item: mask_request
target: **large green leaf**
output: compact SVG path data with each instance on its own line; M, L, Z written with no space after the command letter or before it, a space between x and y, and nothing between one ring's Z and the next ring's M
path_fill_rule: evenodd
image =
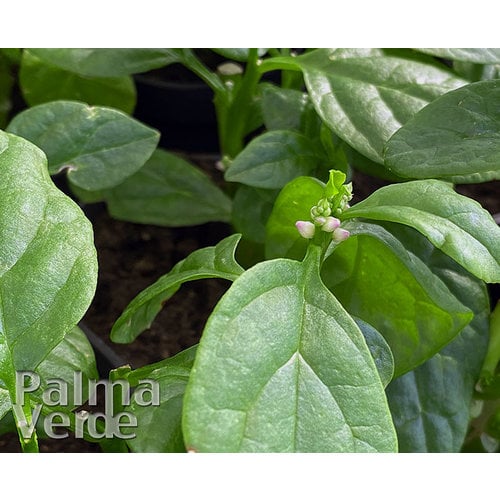
M322 273L325 283L350 313L366 321L381 333L389 344L395 359L395 377L405 373L427 360L445 345L451 341L472 318L472 313L451 295L442 281L432 273L422 261L408 251L398 240L382 227L375 224L352 222L343 226L351 232L351 237L341 245L337 246L334 252L324 263Z
M300 220L310 220L310 209L323 197L325 185L314 177L299 177L286 185L279 194L267 223L266 230L266 244L265 253L267 259L282 257L297 259L302 259L305 254L308 242L300 236L294 223Z
M462 61L471 62L481 64L500 64L500 49L496 48L418 48L417 50L424 53L448 59Z
M159 405L143 406L139 405L135 399L125 409L133 414L137 419L138 424L135 430L136 437L127 441L129 448L135 453L150 453L183 452L185 449L181 426L183 399L185 390L196 353L196 345L173 357L152 365L146 366L130 372L126 378L132 387L137 386L141 380L155 380L159 385Z
M319 159L312 142L305 136L293 131L270 131L259 136L249 143L247 147L237 156L225 174L225 180L232 182L239 182L250 186L271 189L277 189L282 187L288 182L299 176L310 174L319 165Z
M494 80L474 83L448 93L437 99L419 112L391 137L386 146L385 155L386 166L398 175L405 177L420 178L439 177L455 182L481 182L500 178L500 80Z
M240 276L218 304L208 321L200 343L184 399L183 429L187 450L218 452L337 452L394 451L397 446L391 419L378 373L363 336L356 324L322 283L319 276L320 247L313 246L303 262L281 259L260 263Z
M22 138L0 132L0 242L0 351L0 383L15 399L15 372L19 370L34 370L82 317L91 302L95 289L97 277L97 262L91 225L76 204L57 189L48 175L46 158L40 150Z
M390 185L380 189L361 202L344 212L343 218L363 218L396 222L413 227L423 234L436 246L477 277L487 282L500 282L500 229L491 216L479 203L467 197L457 194L450 184L436 180L425 180Z
M410 228L396 227L392 224L391 231L406 244L411 242L413 249L445 283L452 293L466 306L473 310L475 315L471 323L465 327L455 339L431 359L411 372L393 381L386 390L398 436L400 452L458 452L461 448L470 422L470 408L475 386L487 348L488 334L489 299L485 285L427 242ZM420 241L420 248L415 245L415 241Z
M115 218L134 222L174 227L200 224L212 221L229 221L231 217L231 200L214 184L210 178L195 166L175 155L162 150L156 150L151 157L141 169L118 186L103 193L108 205L109 212Z
M446 69L422 62L392 55L385 55L384 51L377 49L318 49L293 59L293 63L302 69L309 94L320 116L335 133L358 151L374 161L383 163L382 152L385 143L395 131L418 111L441 94L469 83L457 77Z
M122 77L136 73L140 73L164 66L171 62L172 56L170 49L156 48L30 48L30 52L46 63L53 65L70 72L89 77Z
M71 100L82 101L92 105L108 106L119 109L127 113L132 113L136 102L136 94L134 82L131 77L127 76L116 78L89 78L60 68L40 59L28 50L24 50L20 67L19 78L20 85L25 101L32 106L56 100Z
M143 331L148 328L167 300L174 295L183 283L204 278L220 278L232 281L244 271L234 259L234 254L241 235L235 234L219 242L216 246L200 249L192 253L185 259L175 265L170 272L160 278L152 285L141 292L133 299L112 327L111 338L114 342L121 343L131 342Z
M17 115L8 126L8 131L26 138L42 149L48 157L50 174L54 174L66 168L71 182L85 190L98 190L116 186L141 168L154 151L159 139L159 133L119 111L108 108L86 105L80 102L66 101L55 101L36 106Z

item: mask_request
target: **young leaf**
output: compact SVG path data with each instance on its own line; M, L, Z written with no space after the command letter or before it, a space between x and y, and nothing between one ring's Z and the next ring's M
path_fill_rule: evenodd
M126 441L129 448L136 453L167 453L184 452L185 450L181 424L183 399L186 386L195 357L197 346L193 346L171 358L130 372L126 378L133 388L138 385L140 381L146 379L155 381L159 384L160 396L158 405L140 406L134 398L130 405L125 407L125 411L131 412L137 419L138 425L134 430L136 437Z
M477 277L487 282L500 282L500 229L489 213L474 200L456 193L451 185L437 180L428 180L424 181L415 181L383 187L364 200L343 213L343 218L354 218L361 217L369 219L395 222L413 227L423 234L436 246Z
M50 174L54 174L67 167L69 181L86 190L97 190L114 187L139 170L151 155L155 149L159 139L159 133L123 113L113 109L86 105L82 103L69 101L56 101L36 106L17 115L8 126L8 131L26 138L42 149L48 157Z
M272 131L263 134L254 139L235 159L225 174L225 179L230 182L239 182L250 186L271 189L281 188L288 182L299 176L310 174L318 165L319 159L311 141L303 135L292 131Z
M135 85L131 77L125 76L118 78L89 78L63 69L41 60L27 49L23 51L19 75L19 82L24 99L31 106L57 100L71 100L82 101L92 105L108 106L119 109L127 113L131 114L134 109L136 101Z
M410 372L392 381L387 390L389 403L398 434L399 448L400 452L459 452L464 441L470 420L470 408L475 386L486 351L488 336L489 300L486 287L481 281L474 277L441 252L434 248L412 229L391 224L391 231L406 244L409 240L420 257L424 259L432 271L442 279L450 290L463 304L475 313L474 319L459 334L454 340L427 362ZM415 245L415 241L420 241L420 249Z
M115 218L132 222L172 227L194 225L214 221L229 221L231 216L231 200L212 182L210 178L195 166L175 155L162 150L156 150L151 157L141 169L118 186L106 191L103 195L107 202L110 214Z
M383 163L382 152L384 144L395 131L419 110L441 94L469 83L457 77L447 70L415 60L385 55L383 51L378 49L318 49L293 59L294 63L302 69L309 94L319 115L336 134L361 153L376 162Z
M76 204L57 189L48 175L46 158L40 150L22 138L0 132L0 230L0 339L0 385L9 391L11 399L15 400L15 372L21 370L33 371L81 318L91 302L95 289L97 277L97 262L91 225ZM36 450L36 439L23 442L30 450ZM30 418L28 405L23 408L26 419Z
M313 246L303 262L281 259L259 263L238 278L216 307L207 323L186 390L183 417L183 430L188 450L218 452L339 452L394 451L397 445L381 382L363 336L356 324L322 283L319 277L320 247Z
M386 166L396 174L404 177L421 178L437 177L459 183L482 182L494 179L500 179L500 109L500 81L495 80L474 83L448 93L437 99L419 112L391 137L386 146L385 155Z
M88 77L121 77L144 72L164 66L172 62L175 58L170 49L158 48L30 48L30 53L47 63L77 74Z
M244 271L234 259L235 250L241 235L235 234L219 242L216 246L200 249L190 254L187 258L175 265L171 271L157 280L154 284L142 291L133 299L112 327L111 338L116 343L130 343L143 331L148 328L166 301L175 294L183 283L199 279L210 278L220 278L232 281Z
M295 223L300 220L308 220L310 216L310 210L324 195L325 184L312 177L299 177L286 185L279 194L268 220L266 228L266 243L265 254L267 259L282 257L297 259L303 259L308 243L298 232Z
M350 313L366 321L380 332L388 343L394 356L396 377L411 370L428 359L453 339L472 318L471 311L454 298L440 279L433 274L423 262L408 251L390 232L375 224L355 222L343 226L351 232L351 237L334 251L323 265L322 274L325 283Z
M418 48L417 50L421 52L443 58L460 61L473 62L479 64L500 64L500 49L496 48Z

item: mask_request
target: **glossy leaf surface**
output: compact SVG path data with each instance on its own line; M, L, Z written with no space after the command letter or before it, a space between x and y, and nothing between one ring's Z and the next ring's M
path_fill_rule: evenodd
M381 49L318 49L292 60L302 69L309 94L319 115L335 133L358 151L377 163L383 163L382 152L385 143L396 130L424 106L442 94L466 84L468 82L457 77L445 68L441 68L415 60L385 54Z
M272 131L263 134L254 139L235 159L225 174L225 179L230 182L239 182L250 186L271 189L281 188L288 182L299 176L310 174L318 164L318 159L316 151L311 141L303 135L292 131Z
M411 240L414 250L444 282L452 293L467 307L474 311L475 317L459 334L454 340L428 361L414 370L394 380L387 388L387 395L398 434L399 448L400 452L441 452L456 453L460 450L467 432L470 416L470 408L475 385L478 379L488 340L489 302L487 290L482 282L470 274L441 252L435 249L422 237L409 228L391 226L391 231L406 244Z
M448 59L462 61L471 62L479 64L500 64L500 49L496 48L419 48L415 50L435 56Z
M156 150L151 157L141 169L118 186L102 194L108 205L109 212L115 218L132 222L172 227L202 224L211 221L229 221L231 216L231 200L212 181L204 172L180 157L162 150Z
M154 151L159 139L159 133L119 111L103 107L89 106L79 102L67 101L54 101L31 108L17 115L9 124L8 131L26 138L42 149L48 157L50 174L54 174L65 168L68 169L68 177L71 182L85 190L96 190L108 188L118 185L142 167Z
M238 233L223 240L215 246L197 250L175 266L172 270L136 296L127 307L112 327L111 338L114 342L121 343L131 342L143 331L148 328L164 304L180 287L184 282L207 278L222 278L232 281L244 271L233 258L240 237Z
M422 178L436 177L459 183L474 182L482 182L500 178L500 81L494 80L471 84L449 93L437 99L418 113L391 137L386 147L385 154L386 166L395 173L403 177Z
M40 150L22 138L0 132L0 240L2 244L0 248L0 378L6 388L13 389L14 370L34 370L83 316L94 294L97 276L97 262L91 225L76 204L54 186L48 174L46 158Z
M279 259L258 264L240 276L218 304L208 321L201 341L185 395L183 428L187 450L219 452L340 452L395 451L396 441L380 378L363 336L356 324L322 283L319 277L320 247L313 247L303 262Z
M72 100L81 101L92 105L109 106L123 111L131 114L136 104L136 94L134 82L131 77L125 76L118 78L90 78L81 76L77 73L65 70L41 60L28 50L24 50L22 58L19 76L20 85L25 101L32 106L56 100Z
M326 284L349 312L370 324L382 334L388 343L394 356L396 377L411 370L428 359L453 339L472 318L472 313L451 295L443 282L431 272L425 264L411 253L383 227L373 224L355 222L343 226L351 232L351 237L335 249L322 267L322 276Z
M30 52L46 63L57 66L65 70L87 77L121 77L144 72L167 65L171 58L170 49L157 48L84 48L31 48Z
M487 282L500 282L500 229L491 216L479 203L467 197L457 194L449 184L438 180L427 180L395 184L381 188L361 202L344 212L343 218L363 218L395 222L413 227L428 238L432 243L477 277Z

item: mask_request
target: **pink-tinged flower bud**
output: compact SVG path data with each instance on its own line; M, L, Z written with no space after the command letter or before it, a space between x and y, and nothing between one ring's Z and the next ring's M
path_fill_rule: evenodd
M315 227L313 223L308 221L296 221L295 225L301 236L307 239L310 239L314 237L315 231Z
M321 229L326 232L332 232L337 229L340 225L341 224L340 220L334 217L330 216L328 217L327 217L322 225Z
M318 216L313 218L313 221L316 226L321 226L326 223L327 218L322 216Z
M337 243L341 242L345 240L350 236L350 232L346 230L339 227L333 231L332 236L333 241L337 242Z

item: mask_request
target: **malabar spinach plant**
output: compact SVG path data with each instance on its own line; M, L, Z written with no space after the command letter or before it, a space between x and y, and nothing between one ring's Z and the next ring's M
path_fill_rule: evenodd
M37 451L37 440L57 428L100 443L105 451L337 452L456 451L466 448L496 450L500 436L499 308L491 315L487 284L500 282L500 230L489 213L471 199L456 193L454 184L499 180L500 89L498 49L314 49L294 53L288 49L212 49L227 60L214 71L191 49L3 49L0 53L0 119L5 127L0 141L0 430L17 429L24 451ZM125 366L111 372L110 420L80 408L92 392L75 386L97 378L92 349L77 326L92 298L97 278L97 263L90 224L74 201L55 187L49 176L66 175L74 199L88 203L104 200L112 216L134 222L183 227L216 220L231 223L234 233L212 247L198 249L131 301L109 333L114 342L130 343L151 325L159 311L186 281L218 277L233 282L208 319L199 344L161 362L133 370ZM131 117L136 99L133 74L181 63L213 89L225 183L222 188L184 158L158 148L159 132ZM356 204L351 176L357 169L386 179L388 184ZM12 91L18 85L29 109L12 111ZM149 401L143 399L145 381L155 382ZM279 85L265 78L268 72L279 76ZM27 375L19 392L19 372ZM62 403L62 392L74 395Z

